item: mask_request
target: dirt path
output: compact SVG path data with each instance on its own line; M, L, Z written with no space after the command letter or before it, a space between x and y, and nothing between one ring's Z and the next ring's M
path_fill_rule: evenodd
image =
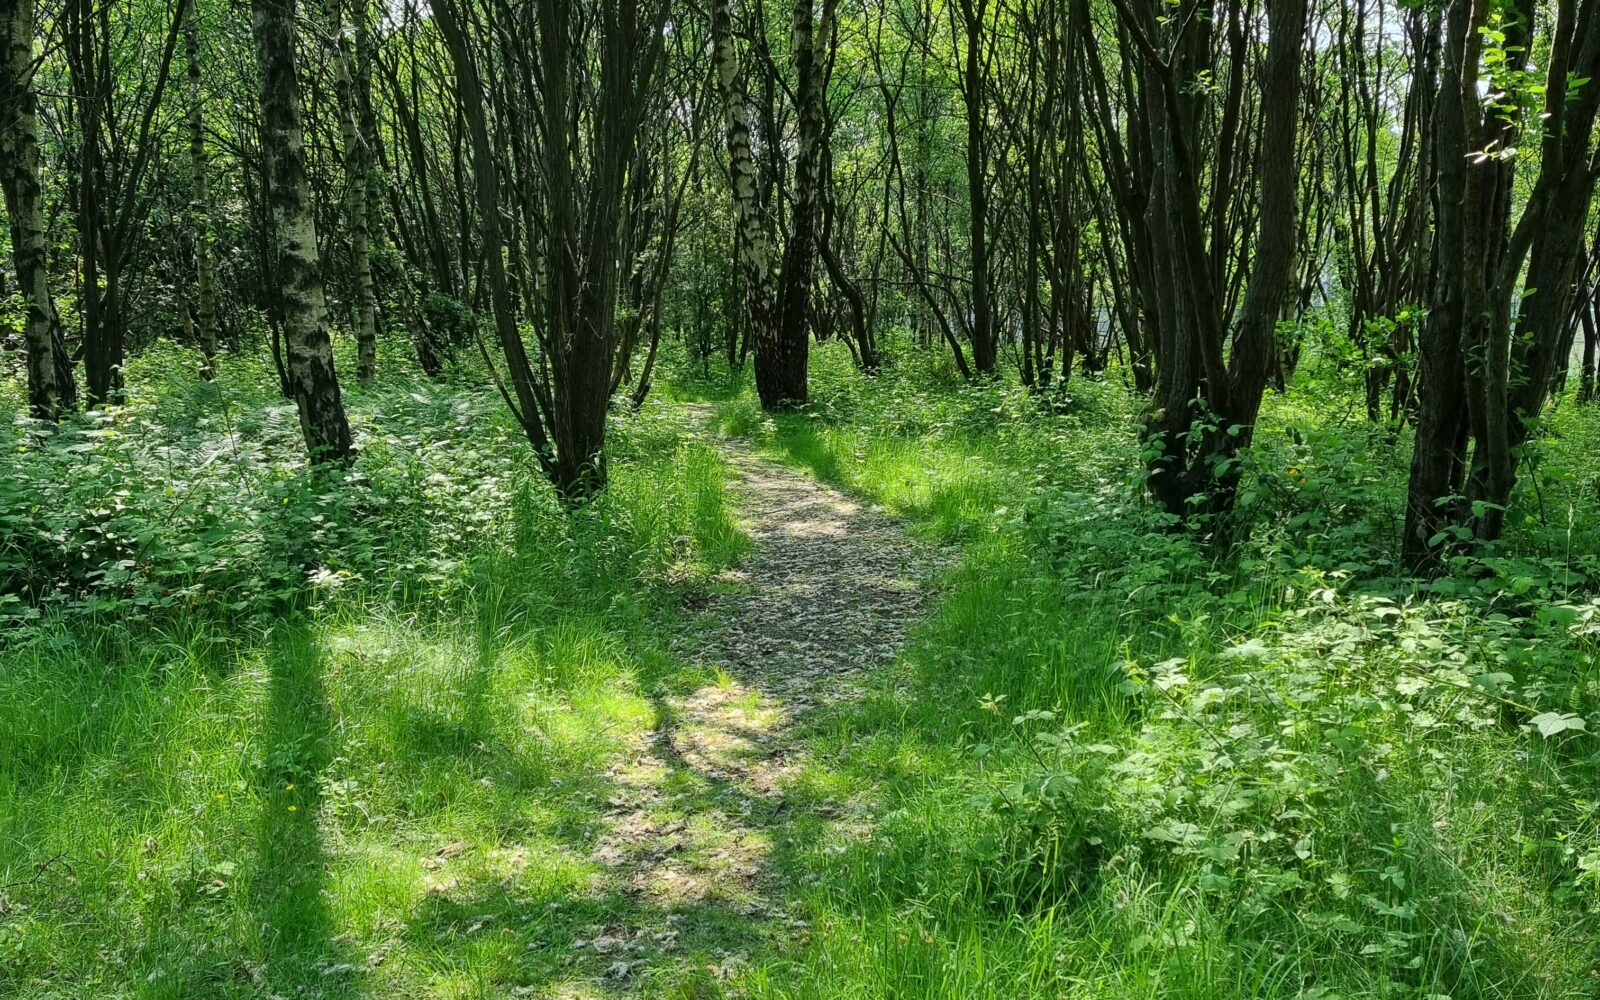
M677 643L678 656L718 671L716 680L687 695L662 696L656 701L660 722L610 774L617 788L595 856L606 867L611 888L636 901L641 919L631 927L613 928L587 946L617 954L606 970L613 990L648 992L649 972L677 960L672 953L693 935L686 923L713 911L734 915L749 928L749 946L763 935L795 932L804 923L789 907L768 861L800 810L834 823L851 823L850 804L809 801L797 809L788 801L810 758L795 731L808 712L856 693L863 672L892 658L927 604L926 584L935 569L936 551L912 541L883 512L757 454L743 441L722 439L718 442L735 473L733 485L740 524L755 544L696 620L702 631ZM746 956L732 941L719 952L718 974L733 975ZM704 423L710 416L706 407L694 413Z

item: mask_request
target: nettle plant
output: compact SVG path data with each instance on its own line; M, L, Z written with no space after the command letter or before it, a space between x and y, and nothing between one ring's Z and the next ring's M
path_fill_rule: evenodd
M1279 617L1247 639L1220 652L1148 663L1127 659L1123 687L1138 721L1118 734L1102 737L1050 710L1032 710L1013 716L1013 740L977 747L1000 777L974 801L1005 823L990 855L998 883L1017 898L1069 898L1111 867L1156 871L1190 886L1243 939L1290 912L1334 954L1380 955L1392 969L1417 968L1447 952L1464 965L1492 960L1493 948L1455 918L1468 890L1459 860L1469 854L1500 854L1561 901L1600 906L1600 804L1592 795L1600 765L1588 724L1600 703L1600 682L1593 667L1600 644L1600 599L1548 609L1528 618L1480 614L1465 602L1403 603L1379 596L1347 596L1312 579Z
M0 623L16 624L57 615L112 615L122 624L175 613L233 617L270 611L353 582L434 595L461 579L465 556L500 536L519 477L517 446L500 425L481 431L496 404L491 396L399 387L367 398L357 424L362 452L351 465L309 470L298 453L295 411L280 400L227 397L216 382L173 389L174 380L118 407L86 413L48 429L14 421L0 437Z

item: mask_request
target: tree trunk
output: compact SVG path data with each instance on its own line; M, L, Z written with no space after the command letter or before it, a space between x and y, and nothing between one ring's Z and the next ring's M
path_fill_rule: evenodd
M985 35L986 0L961 0L960 7L966 33L966 48L961 90L966 110L966 169L969 200L969 233L972 279L970 332L974 367L980 375L990 376L995 373L998 351L993 312L987 229L987 205L988 183L986 136L987 110L982 47Z
M759 203L758 174L752 151L748 106L739 82L739 62L733 39L730 0L712 0L714 63L724 106L732 192L736 222L736 255L745 280L745 304L755 348L758 392L764 409L771 410L806 402L806 368L808 344L802 335L798 358L792 354L775 317L771 294L769 251Z
M196 276L196 333L203 360L200 377L209 381L213 376L218 339L218 326L213 249L214 236L203 113L204 103L198 20L193 10L194 0L189 0L191 9L185 20L185 37L189 106L188 121L192 191L190 211L193 230Z
M1136 15L1124 0L1118 0L1119 13L1142 51L1151 105L1155 186L1146 213L1158 337L1156 396L1144 431L1152 446L1149 483L1152 495L1168 513L1180 516L1198 512L1214 515L1225 537L1237 493L1240 451L1250 444L1264 391L1276 367L1275 328L1285 299L1296 249L1295 195L1297 188L1296 150L1302 53L1309 0L1267 0L1269 38L1261 71L1262 126L1254 164L1261 205L1256 222L1256 251L1232 338L1229 334L1227 294L1215 256L1228 251L1213 234L1209 248L1202 215L1196 142L1207 96L1187 86L1188 77L1204 68L1198 49L1203 40L1193 32L1182 36L1178 67L1158 55L1148 33L1158 24L1154 5L1144 4ZM1228 39L1235 53L1254 43L1237 26ZM1237 58L1230 72L1244 72ZM1233 352L1223 360L1231 338Z
M1282 313L1294 266L1297 243L1296 201L1298 170L1296 159L1302 48L1308 13L1308 0L1268 0L1269 41L1263 83L1263 132L1258 157L1260 203L1253 262L1230 356L1226 417L1232 426L1223 428L1220 435L1231 442L1229 456L1250 445L1266 387L1276 368L1277 350L1276 327ZM1221 477L1227 485L1227 503L1230 508L1238 476L1238 463L1231 463Z
M1578 401L1583 403L1592 402L1595 398L1596 376L1596 350L1597 334L1594 308L1596 303L1592 300L1586 303L1579 316L1584 338L1578 395Z
M1505 168L1493 161L1471 168L1466 154L1480 147L1477 113L1478 40L1483 14L1471 0L1452 0L1448 7L1435 129L1438 212L1434 257L1436 273L1427 321L1419 337L1420 386L1417 430L1410 471L1403 553L1407 564L1418 571L1435 565L1450 526L1458 522L1470 427L1467 397L1466 328L1481 308L1482 286L1489 269L1485 259L1502 239L1500 230L1492 226L1485 205L1492 203L1492 189L1503 185Z
M78 224L81 267L80 297L87 400L91 406L120 402L123 387L127 321L123 291L123 270L142 233L142 225L152 196L142 186L142 176L159 146L153 131L189 5L179 2L154 60L139 61L140 67L153 67L154 79L142 87L117 82L119 74L133 73L130 63L117 63L111 55L113 29L106 6L96 7L92 0L71 0L64 16L64 47L78 130ZM123 87L138 97L126 102ZM138 125L129 117L118 113L133 110Z
M307 178L295 52L295 0L252 0L252 27L259 65L262 114L262 147L268 161L271 206L277 246L278 297L281 303L288 380L296 403L308 452L312 462L341 461L353 454L352 442L331 350L314 215Z
M344 169L346 217L350 235L350 256L356 294L353 312L353 322L358 354L357 375L364 382L375 374L376 300L371 266L369 208L371 157L360 125L363 101L357 93L355 80L356 48L366 48L363 38L369 30L366 0L352 0L352 36L346 32L338 0L329 0L330 33L337 47L333 58L336 96L340 115L341 149Z
M766 406L803 405L807 400L808 333L807 320L811 293L821 172L821 151L824 114L821 74L817 65L812 0L793 0L792 27L797 80L798 132L789 238L779 278L777 343L764 355L758 343L756 370L758 389ZM824 0L824 38L830 33L831 0Z
M106 187L100 137L103 130L99 110L106 97L100 93L102 76L97 64L100 49L95 40L94 13L90 0L68 0L65 21L65 41L72 87L78 147L76 206L79 266L79 320L81 328L86 404L92 408L113 400L120 387L120 356L113 332L108 328L106 302L111 284L109 275L102 277L102 266L106 259L104 211L100 198Z
M76 390L59 317L49 285L42 194L39 175L37 97L33 86L34 0L0 0L0 180L10 225L13 260L26 309L24 336L26 348L29 411L39 419L53 420L76 405Z
M1511 159L1478 151L1515 148L1518 124L1492 103L1485 108L1477 88L1484 56L1485 7L1473 0L1452 0L1449 6L1437 122L1438 219L1431 310L1420 343L1423 376L1403 542L1405 562L1420 573L1438 570L1452 545L1499 538L1515 482L1516 448L1527 440L1547 398L1570 313L1571 288L1582 251L1584 214L1570 207L1588 204L1594 184L1590 146L1600 89L1587 84L1570 93L1574 78L1587 81L1600 74L1600 20L1586 3L1581 17L1570 0L1558 4L1548 52L1538 174L1514 227L1510 223L1517 169ZM1505 71L1520 71L1527 60L1535 4L1520 0L1506 26ZM1509 305L1531 249L1521 304L1513 331Z
M500 228L499 177L482 104L470 97L484 92L454 0L438 0L433 12L450 54L468 128L481 235L487 259L486 275L498 339L511 377L515 398L505 393L506 401L527 435L543 472L552 475L553 457L531 364L521 337L505 269Z

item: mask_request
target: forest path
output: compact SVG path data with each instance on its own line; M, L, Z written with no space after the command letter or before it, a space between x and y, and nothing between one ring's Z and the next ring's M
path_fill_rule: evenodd
M624 895L639 918L632 926L609 928L587 946L605 954L608 993L649 994L651 979L691 960L720 978L733 976L752 951L805 937L792 886L780 885L781 854L864 825L860 805L830 795L826 761L818 761L803 740L806 718L822 707L859 696L864 672L890 661L926 608L939 553L913 540L884 512L757 453L741 439L714 439L733 472L731 485L740 527L754 543L673 646L679 658L717 671L714 679L693 692L657 695L658 728L642 734L609 774L615 788L596 853L610 890ZM710 424L711 407L691 405L690 412L702 426ZM733 935L702 933L708 921L738 928Z

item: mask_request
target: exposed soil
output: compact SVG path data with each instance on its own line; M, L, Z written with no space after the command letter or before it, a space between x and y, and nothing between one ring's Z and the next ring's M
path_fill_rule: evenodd
M687 695L662 695L657 701L659 728L640 736L634 749L610 774L617 788L595 856L606 866L608 887L638 900L641 918L635 926L608 930L643 970L669 960L683 914L714 908L748 919L752 947L762 935L803 933L803 920L790 910L768 862L795 814L788 795L807 763L807 749L795 737L797 724L818 707L855 696L862 673L892 658L925 608L938 552L912 540L883 512L756 453L739 439L717 441L736 475L732 484L741 528L755 542L751 551L704 604L690 633L676 644L679 657L717 670L716 680ZM813 795L802 808L835 824L852 824L852 803L817 802ZM613 962L611 988L630 992L631 964ZM743 959L741 951L729 949L722 957L731 976ZM694 412L704 422L709 407Z

